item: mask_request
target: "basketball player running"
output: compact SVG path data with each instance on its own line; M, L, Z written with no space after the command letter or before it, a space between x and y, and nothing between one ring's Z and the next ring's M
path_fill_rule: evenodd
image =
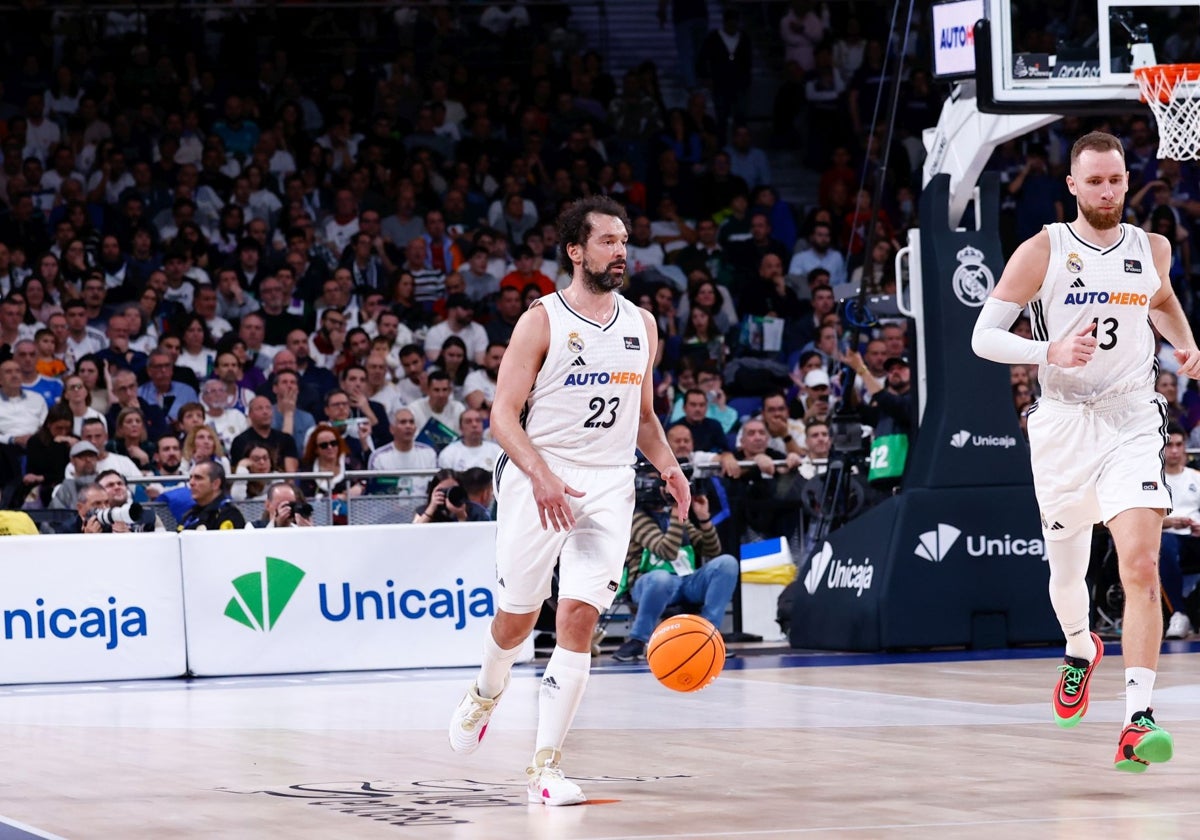
M1164 237L1121 222L1128 181L1122 143L1110 134L1095 131L1080 138L1072 148L1067 186L1077 199L1078 219L1050 225L1018 247L977 319L972 344L977 355L1004 364L1039 363L1043 396L1029 412L1028 429L1036 495L1040 509L1050 572L1049 595L1066 640L1066 655L1052 702L1057 724L1073 728L1088 710L1088 683L1104 651L1099 637L1089 631L1089 593L1085 582L1093 523L1105 522L1115 543L1126 601L1122 637L1126 692L1126 721L1114 761L1117 770L1138 773L1173 756L1173 740L1153 719L1151 698L1163 630L1157 564L1163 514L1172 506L1163 470L1167 418L1165 401L1154 390L1157 367L1152 324L1174 348L1180 375L1200 376L1200 351L1169 281L1170 245ZM1034 339L1022 338L1007 331L1027 304L1031 307Z
M620 578L633 515L635 446L659 471L683 521L690 506L690 490L653 411L652 369L658 335L650 315L616 293L624 276L629 223L621 206L609 198L595 197L576 202L559 217L562 268L573 273L569 288L541 298L519 319L499 371L491 418L494 437L505 451L494 469L498 509L497 543L498 611L485 638L483 662L479 675L454 713L449 732L451 748L464 753L477 749L496 704L508 685L511 667L535 624L542 603L551 593L551 580L556 561L560 564L555 646L541 681L535 754L528 772L528 800L554 806L585 802L584 793L559 770L563 743L583 694L590 672L592 636L600 613L610 608Z

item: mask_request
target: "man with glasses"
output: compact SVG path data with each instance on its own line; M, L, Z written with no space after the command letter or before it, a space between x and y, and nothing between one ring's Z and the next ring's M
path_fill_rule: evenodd
M138 515L133 515L135 510L131 508L127 511L128 517L114 517L111 526L106 525L102 527L102 531L114 533L142 532L158 530L165 530L165 526L152 510L145 509L140 507L136 508ZM98 474L95 484L105 491L109 510L126 508L132 500L125 477L115 470L108 470ZM123 521L127 518L133 521Z
M163 410L157 405L151 403L141 397L136 374L128 370L117 370L111 376L112 403L106 417L108 428L116 429L119 413L126 408L137 408L142 412L148 436L152 439L169 431L169 423Z
M175 365L171 356L161 348L150 354L146 369L149 380L138 389L137 394L148 403L161 409L168 419L174 421L177 417L179 408L185 403L198 401L198 396L194 388L173 379Z

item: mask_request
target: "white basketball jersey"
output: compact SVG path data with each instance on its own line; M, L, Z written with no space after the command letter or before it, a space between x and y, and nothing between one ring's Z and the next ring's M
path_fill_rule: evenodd
M617 466L634 464L640 416L642 385L649 361L645 324L637 306L614 293L617 304L611 320L602 326L571 310L559 292L538 299L549 317L550 335L548 354L537 376L522 417L523 427L537 449L554 458L583 466Z
M1120 240L1105 249L1081 239L1067 223L1055 223L1046 226L1051 242L1048 268L1040 290L1031 302L1033 338L1037 340L1055 341L1079 332L1085 324L1093 324L1098 349L1087 365L1072 368L1042 365L1038 373L1044 397L1066 402L1084 402L1119 394L1153 390L1157 369L1155 341L1149 321L1149 302L1161 286L1146 232L1135 226L1122 223Z

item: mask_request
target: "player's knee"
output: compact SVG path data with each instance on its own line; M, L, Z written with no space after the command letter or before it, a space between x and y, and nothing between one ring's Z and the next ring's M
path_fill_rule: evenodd
M1156 591L1159 585L1158 560L1158 554L1156 550L1140 550L1120 558L1120 575L1122 584L1126 591L1152 589Z

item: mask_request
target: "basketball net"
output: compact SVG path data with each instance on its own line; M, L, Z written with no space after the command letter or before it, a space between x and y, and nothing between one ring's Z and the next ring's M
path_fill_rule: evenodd
M1132 69L1140 88L1142 101L1148 104L1154 115L1158 126L1159 142L1157 154L1159 159L1194 160L1200 157L1200 72L1200 64L1170 64L1139 67Z

